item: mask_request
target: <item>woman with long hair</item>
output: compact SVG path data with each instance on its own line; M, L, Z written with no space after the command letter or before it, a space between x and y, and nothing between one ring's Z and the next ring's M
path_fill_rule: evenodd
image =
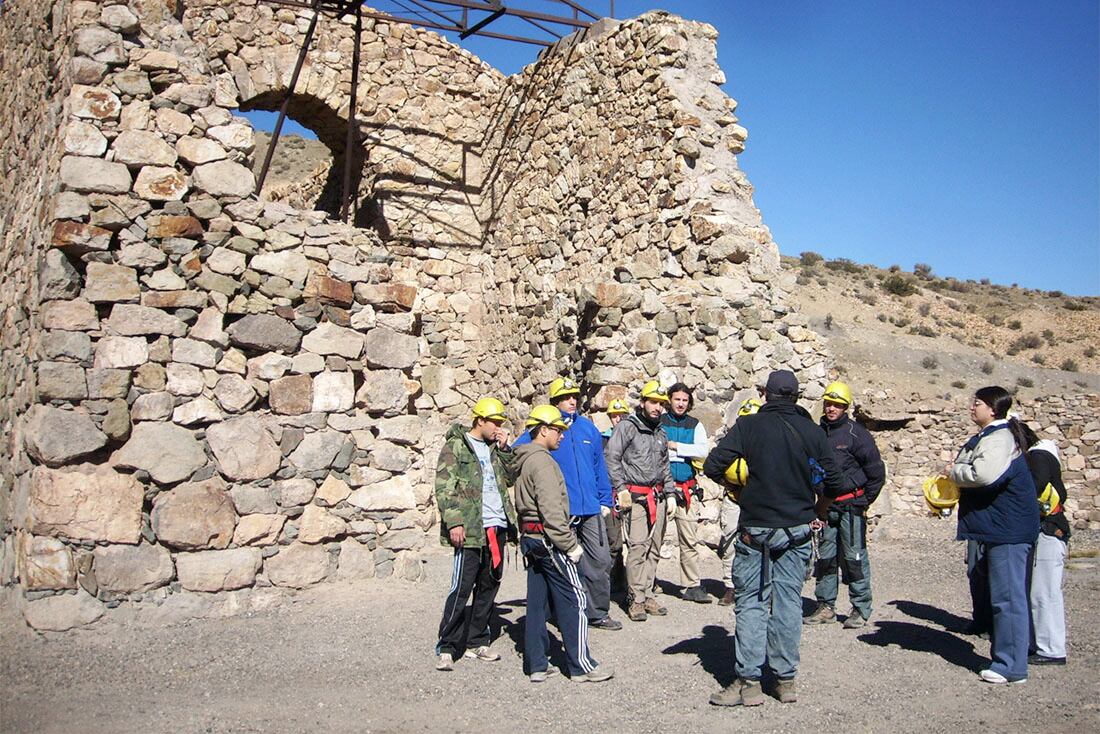
M977 582L987 589L992 618L991 643L991 665L980 673L981 680L995 684L1026 682L1027 674L1030 622L1028 609L1027 572L1028 557L1039 533L1039 511L1034 483L1026 459L1027 444L1020 422L1007 416L1012 403L1012 396L1003 387L991 386L977 390L970 406L970 418L980 430L966 442L948 469L948 475L960 488L957 540L975 541L978 545Z

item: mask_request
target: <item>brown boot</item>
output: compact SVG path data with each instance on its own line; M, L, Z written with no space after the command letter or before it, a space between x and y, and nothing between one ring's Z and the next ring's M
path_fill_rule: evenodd
M765 701L760 682L738 679L722 690L712 695L709 700L711 704L721 706L755 706L762 705Z
M776 698L782 703L792 703L797 701L796 683L793 678L788 680L781 680L777 681L775 689Z
M727 587L723 595L717 603L721 606L730 606L734 604L735 600L734 588Z
M633 601L628 608L628 618L632 621L639 622L643 622L647 620L647 613L644 605Z
M663 616L667 615L667 609L659 604L656 599L649 598L644 601L644 609L646 613L655 616Z
M815 611L803 619L804 625L816 625L832 623L836 621L836 613L832 607L824 603L820 603Z

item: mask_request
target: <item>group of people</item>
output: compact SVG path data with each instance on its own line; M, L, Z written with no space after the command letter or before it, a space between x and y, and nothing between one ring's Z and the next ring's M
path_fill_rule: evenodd
M588 629L621 630L623 624L611 615L612 582L625 576L627 616L633 623L668 614L657 595L656 572L669 519L680 548L681 598L698 603L713 601L700 582L698 536L701 473L723 487L720 554L726 583L718 603L735 606L735 682L710 698L715 705L758 705L764 702L763 682L769 669L776 699L794 702L802 626L835 622L839 583L847 585L852 607L842 625L849 630L864 626L872 613L871 570L867 547L867 510L885 485L885 468L869 431L848 415L853 395L843 382L827 386L819 424L797 402L800 387L793 372L778 369L759 389L761 399L744 400L734 421L712 450L703 424L690 413L695 403L690 386L647 381L633 410L619 398L606 407L611 428L602 433L579 409L580 385L561 377L549 384L548 403L533 407L515 441L504 427L505 407L498 398L484 397L473 406L471 419L448 430L435 477L442 543L454 548L452 583L445 602L436 649L438 670L452 670L457 656L490 662L501 659L491 648L489 622L503 570L506 543L518 542L528 577L523 656L525 672L536 684L557 671L548 663L548 622L552 616L560 633L570 680L591 683L610 679L614 672L594 659L588 641ZM1056 547L1035 543L1018 484L1021 453L1005 452L994 422L1015 432L1023 425L1003 419L1008 407L996 402L981 433L968 443L948 472L963 489L958 537L972 541L971 582L975 603L975 625L992 628L993 664L981 676L992 683L1026 678L1028 628L1026 591L1021 626L1017 572L1026 572L1028 552L1044 563L1058 556ZM1032 584L1032 600L1053 618L1061 613L1060 567ZM1046 621L1035 627L1039 658L1064 661L1064 629ZM810 571L816 576L816 609L803 618L800 590ZM1062 543L1069 533L1063 517L1043 522ZM1036 492L1029 483L1031 507L1038 532ZM1016 659L1020 639L1024 639L1023 675Z

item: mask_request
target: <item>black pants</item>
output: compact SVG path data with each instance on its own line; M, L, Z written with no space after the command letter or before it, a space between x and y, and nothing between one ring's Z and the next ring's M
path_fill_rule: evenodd
M439 641L436 648L437 654L448 653L454 656L459 650L472 649L490 644L489 620L500 583L503 564L493 570L490 548L455 548L452 582L445 604L439 630ZM473 593L472 606L467 614L466 603Z
M626 592L626 576L623 555L623 538L621 518L618 513L611 513L605 520L608 542L612 563L610 573L610 586L612 593Z

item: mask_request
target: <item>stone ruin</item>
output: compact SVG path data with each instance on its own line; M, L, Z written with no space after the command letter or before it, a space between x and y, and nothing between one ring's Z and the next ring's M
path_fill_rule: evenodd
M275 108L285 91L311 13L245 0L8 0L0 12L0 40L7 56L0 91L3 107L3 340L0 412L6 438L0 458L0 579L33 627L50 631L90 622L119 603L266 587L298 589L328 579L423 578L422 551L438 541L432 482L442 433L485 393L504 399L514 426L558 373L579 377L593 410L657 375L697 385L697 411L715 434L735 404L774 367L794 368L810 402L821 398L830 362L818 336L787 306L777 251L736 160L747 140L717 65L714 28L659 12L600 25L553 48L517 75L506 77L438 35L402 25L366 20L358 94L361 149L353 152L358 214L351 225L287 202L322 201L342 172L350 95L351 24L323 18L289 110L333 150L333 169L277 197L257 197L252 169L255 133L240 111ZM1093 417L1079 471L1097 478ZM895 504L906 509L915 497L911 481ZM891 463L903 468L907 449L899 443ZM1084 521L1100 519L1086 502Z

